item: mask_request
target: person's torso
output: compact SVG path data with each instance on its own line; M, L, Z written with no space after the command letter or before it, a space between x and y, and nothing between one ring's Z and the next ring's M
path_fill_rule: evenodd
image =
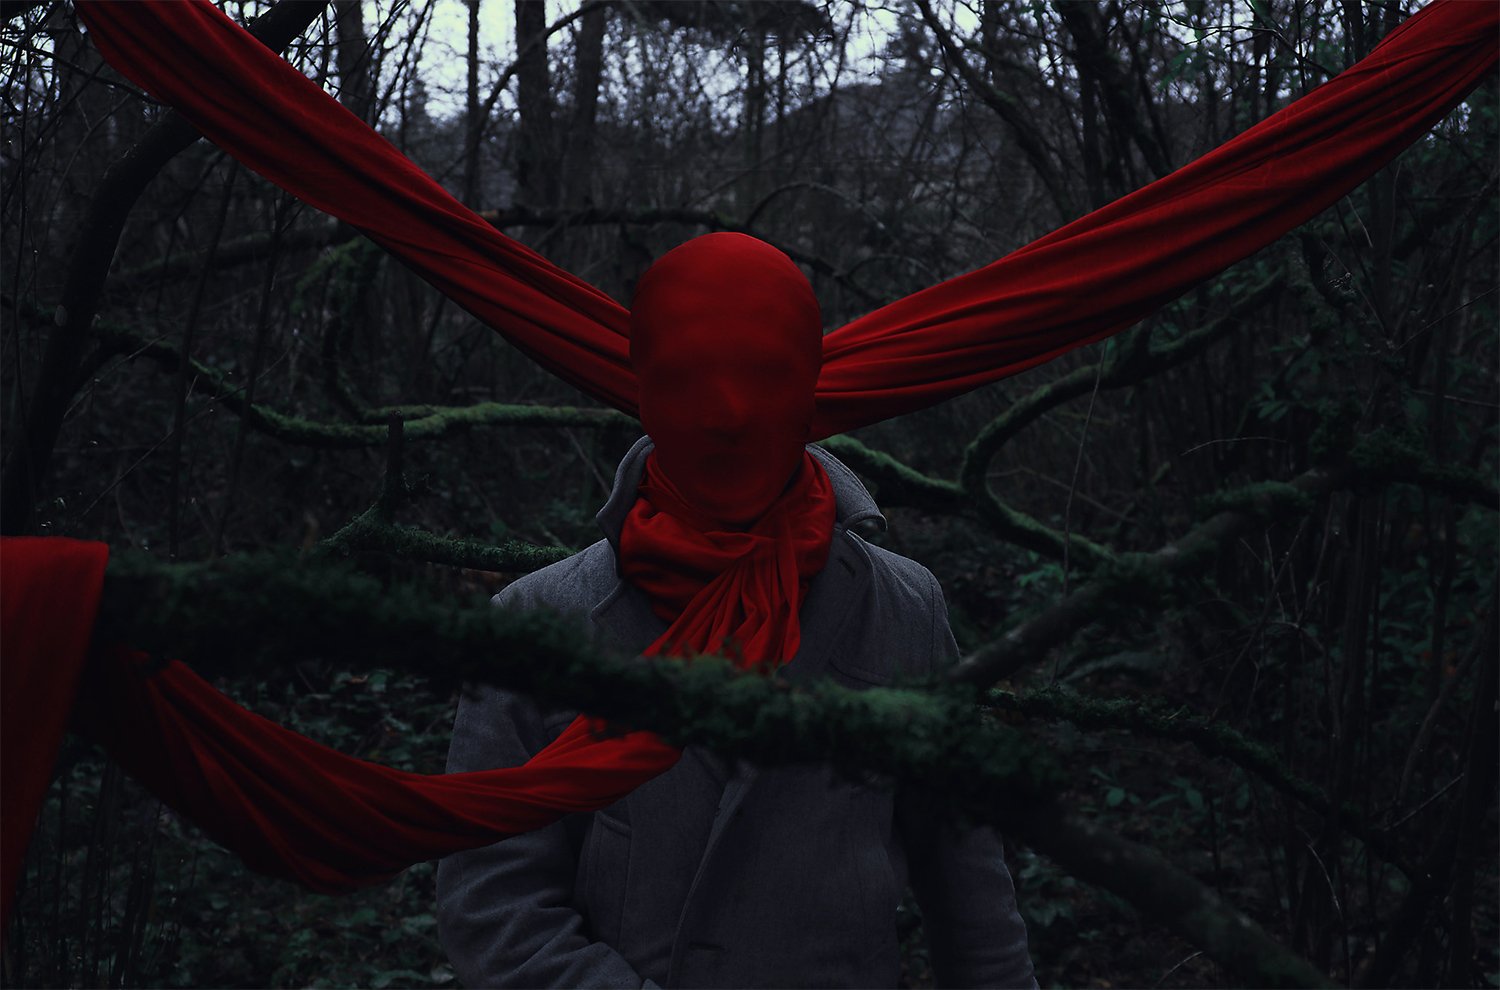
M897 912L906 883L906 861L895 828L893 788L878 779L845 777L826 764L757 768L743 761L730 764L702 748L689 747L679 764L608 809L567 820L580 862L573 899L598 939L617 949L644 977L668 986L894 986L899 972ZM929 675L934 660L935 588L920 565L873 547L839 527L824 571L814 579L802 609L802 648L776 675L797 684L825 678L855 689L906 681ZM581 613L600 643L625 654L641 650L665 628L638 591L618 579L611 547L603 541L570 561L523 579L516 604ZM548 728L559 733L573 713L550 714Z

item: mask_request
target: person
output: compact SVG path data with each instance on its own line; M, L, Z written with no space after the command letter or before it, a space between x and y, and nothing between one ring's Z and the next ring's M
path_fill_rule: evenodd
M856 476L826 451L807 445L821 360L821 316L807 278L782 252L742 234L709 234L669 251L641 277L631 309L630 358L639 379L643 438L626 454L598 520L605 539L506 588L494 601L505 608L547 608L575 615L597 641L625 654L725 652L797 685L825 678L855 688L926 676L957 657L939 584L923 566L864 541L856 530L885 520ZM468 986L895 986L899 977L898 907L909 882L922 910L936 977L945 986L1035 986L1025 932L996 832L943 819L906 788L873 778L849 779L825 764L760 768L690 745L676 764L608 808L441 860L438 871L439 936L459 976ZM459 703L448 763L449 773L521 765L556 738L577 713L542 710L527 697L492 688L471 688Z

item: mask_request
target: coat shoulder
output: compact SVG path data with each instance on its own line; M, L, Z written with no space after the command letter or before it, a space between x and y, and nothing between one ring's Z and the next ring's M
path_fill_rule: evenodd
M492 598L492 604L502 607L523 610L545 608L563 612L590 610L618 584L614 551L607 540L601 540L578 553L519 578Z
M925 613L945 605L940 584L930 570L918 562L868 542L850 532L848 538L853 540L870 561L872 579L886 598L891 601L907 603Z
M949 663L956 652L948 626L946 604L939 582L926 567L908 558L868 543L853 533L841 534L868 564L868 579L857 583L860 593L850 612L855 621L844 621L841 633L830 643L832 668L861 685L884 685L896 682L924 680Z

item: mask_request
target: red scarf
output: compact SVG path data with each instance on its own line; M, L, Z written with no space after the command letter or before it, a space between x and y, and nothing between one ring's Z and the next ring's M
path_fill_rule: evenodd
M744 667L777 667L794 657L800 643L799 612L810 581L826 564L835 518L835 497L825 470L811 454L806 453L799 473L779 499L748 530L729 529L695 511L656 467L654 452L648 459L638 499L625 520L620 538L620 558L624 576L648 595L655 613L671 625L646 652L675 655L728 653Z

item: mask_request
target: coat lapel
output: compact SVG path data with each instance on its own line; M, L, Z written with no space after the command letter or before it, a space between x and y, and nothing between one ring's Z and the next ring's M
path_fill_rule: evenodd
M843 528L835 529L827 563L811 584L801 610L801 641L798 651L791 661L778 670L777 676L794 685L805 685L825 675L832 659L849 638L841 634L854 609L864 598L871 576L871 565L867 554Z
M871 576L870 562L864 551L839 527L835 532L827 565L811 584L801 611L802 625L801 644L793 660L779 668L775 676L793 684L807 684L823 676L842 638L842 628L862 599ZM722 891L711 889L704 879L715 875L713 865L733 845L729 827L761 776L761 769L743 759L737 759L718 805L713 824L680 917L670 973L675 982L685 945L682 937L683 925L706 909L698 902L720 896Z

